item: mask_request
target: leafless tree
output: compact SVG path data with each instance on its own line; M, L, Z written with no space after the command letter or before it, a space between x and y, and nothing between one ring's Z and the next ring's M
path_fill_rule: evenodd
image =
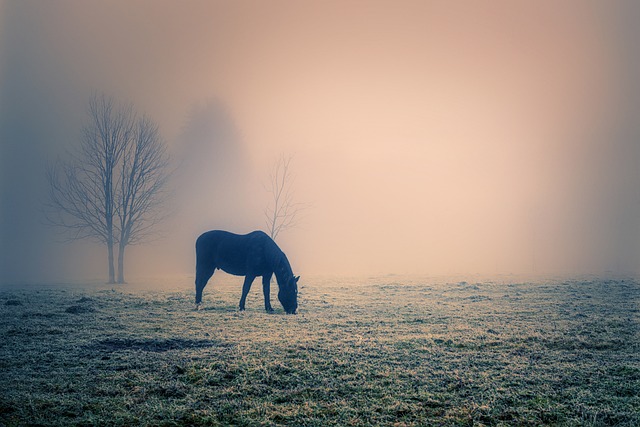
M116 204L114 179L117 179L117 166L120 162L126 146L131 137L134 127L133 109L129 106L117 107L110 98L95 95L89 102L89 123L84 129L82 142L77 153L72 154L68 163L60 163L48 169L49 193L50 206L53 210L47 212L49 220L55 224L72 230L71 239L91 238L107 245L108 255L109 283L115 283L114 254L114 215L117 209Z
M114 246L119 243L119 282L124 282L124 248L129 244L137 242L146 236L158 218L154 211L161 199L161 191L166 182L168 161L164 147L160 141L157 126L147 118L138 119L132 107L115 105L113 100L103 95L95 95L89 102L89 123L84 129L82 142L76 154L72 152L67 162L59 162L46 170L49 187L49 200L46 213L50 223L70 230L70 240L89 238L107 245L108 259L109 283L115 283Z
M274 165L269 177L268 183L265 185L266 189L271 195L271 200L264 212L266 225L268 232L272 239L276 239L280 232L295 227L298 223L302 211L308 207L306 204L294 201L293 182L293 175L291 169L292 156L287 157L282 154Z
M160 138L157 124L144 116L136 122L132 140L127 145L123 153L119 180L117 212L119 234L118 239L119 244L118 259L118 283L124 283L124 255L126 246L139 243L150 237L154 227L164 216L159 208L166 199L164 190L169 176L169 162L165 147Z

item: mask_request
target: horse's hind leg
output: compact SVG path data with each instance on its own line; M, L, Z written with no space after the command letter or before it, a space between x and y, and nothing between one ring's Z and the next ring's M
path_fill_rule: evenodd
M256 276L246 275L245 278L242 291L242 295L240 300L239 307L240 311L244 311L245 310L245 306L246 298L248 294L252 284Z
M265 308L265 310L269 313L270 313L274 311L271 305L270 300L270 284L272 276L271 274L267 275L264 275L262 279Z
M203 290L209 280L213 274L215 270L215 265L209 264L202 262L198 262L196 268L196 276L195 280L196 296L195 301L197 306L201 303Z

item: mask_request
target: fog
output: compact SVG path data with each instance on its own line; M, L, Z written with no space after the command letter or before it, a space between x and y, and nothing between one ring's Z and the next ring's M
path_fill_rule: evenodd
M81 137L89 96L97 91L133 105L158 123L175 165L169 216L152 242L131 248L126 260L129 277L193 273L195 238L203 231L219 228L241 233L265 228L263 211L270 199L264 186L273 163L282 155L291 156L296 200L307 206L298 225L277 237L297 274L568 274L637 273L640 265L640 86L639 5L632 1L584 2L327 1L140 2L0 1L0 282L42 282L106 276L106 249L90 242L69 243L42 220L42 204L46 194L45 165L72 152Z

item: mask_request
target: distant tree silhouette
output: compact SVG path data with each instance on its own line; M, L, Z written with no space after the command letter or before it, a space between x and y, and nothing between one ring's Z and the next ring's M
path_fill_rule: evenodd
M91 238L107 246L108 258L109 283L115 283L114 246L119 244L118 265L118 283L124 283L124 252L127 245L141 242L151 231L160 218L157 210L164 198L163 190L169 176L166 149L159 136L157 125L146 117L138 118L131 105L116 105L112 99L102 95L94 95L88 105L89 123L83 128L83 138L77 152L71 154L67 161L59 162L48 168L49 198L46 215L50 223L70 230L70 240Z
M301 212L308 207L306 204L297 202L294 199L293 182L294 178L291 169L292 156L287 157L282 154L274 164L265 187L267 191L271 194L271 200L264 212L267 231L272 239L275 241L279 233L286 230L297 226L299 221Z
M172 187L176 189L176 215L181 225L180 233L171 237L179 244L192 246L192 239L205 229L220 228L238 231L255 226L255 222L261 220L261 207L252 206L250 181L251 164L242 136L230 110L220 99L209 98L193 103L188 110L181 131L177 136L174 148L174 162L180 166L172 179Z

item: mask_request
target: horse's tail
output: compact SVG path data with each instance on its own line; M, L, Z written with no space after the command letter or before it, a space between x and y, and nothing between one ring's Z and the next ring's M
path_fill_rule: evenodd
M214 255L213 257L214 248L217 244L215 237L211 232L201 234L197 239L195 244L196 254L196 274L195 278L196 298L196 304L200 304L202 299L202 293L208 281L216 269Z

